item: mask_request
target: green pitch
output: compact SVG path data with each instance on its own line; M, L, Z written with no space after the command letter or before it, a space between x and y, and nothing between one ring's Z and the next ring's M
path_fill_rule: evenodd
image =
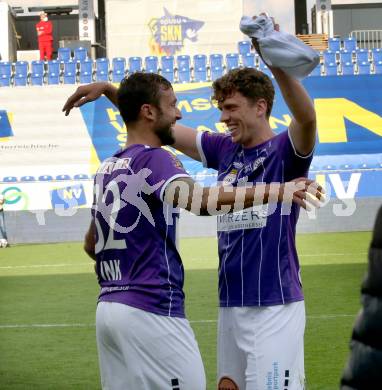
M96 300L98 290L92 264L82 251L82 244L76 243L18 246L0 250L0 390L13 389L91 390L100 389L94 323ZM348 354L348 344L355 316L360 307L360 285L366 270L367 252L371 233L354 233L303 235L297 236L308 316L305 343L305 363L309 390L337 390L340 376ZM208 390L215 389L216 357L217 279L217 239L185 239L180 242L186 270L186 301L187 313L196 334L204 360L208 383Z

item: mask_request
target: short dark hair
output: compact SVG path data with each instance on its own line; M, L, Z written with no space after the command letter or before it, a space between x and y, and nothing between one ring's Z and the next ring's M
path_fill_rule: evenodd
M213 94L212 99L218 102L222 102L227 98L231 96L236 92L238 92L255 104L260 98L265 99L267 106L267 117L269 117L272 109L275 92L274 87L269 77L264 73L253 68L243 68L241 69L234 69L230 71L225 75L213 82L212 89L213 87Z
M149 73L137 72L123 79L120 84L118 91L118 106L122 117L125 123L133 122L137 120L141 108L143 104L150 104L159 107L160 95L161 90L166 90L172 88L171 83L163 77L154 73Z

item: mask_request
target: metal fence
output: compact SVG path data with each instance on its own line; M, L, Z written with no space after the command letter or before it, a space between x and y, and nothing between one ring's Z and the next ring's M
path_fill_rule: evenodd
M382 30L355 30L350 33L350 36L355 38L357 40L358 46L359 48L364 49L382 48Z

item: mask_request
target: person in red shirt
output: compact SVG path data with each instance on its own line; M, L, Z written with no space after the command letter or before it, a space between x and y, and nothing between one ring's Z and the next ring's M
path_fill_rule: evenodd
M36 23L36 27L38 38L38 42L40 54L40 60L46 60L44 59L50 60L52 59L53 43L53 34L52 36L53 29L52 22L48 20L48 15L44 12L40 12L40 22Z

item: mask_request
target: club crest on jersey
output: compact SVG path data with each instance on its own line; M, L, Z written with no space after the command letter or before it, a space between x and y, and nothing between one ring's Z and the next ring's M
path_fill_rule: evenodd
M179 169L183 169L184 168L182 163L181 162L177 157L170 153L169 153L172 159L174 166Z
M232 185L235 181L237 177L238 171L238 170L234 168L224 177L222 184L223 186L226 185Z

